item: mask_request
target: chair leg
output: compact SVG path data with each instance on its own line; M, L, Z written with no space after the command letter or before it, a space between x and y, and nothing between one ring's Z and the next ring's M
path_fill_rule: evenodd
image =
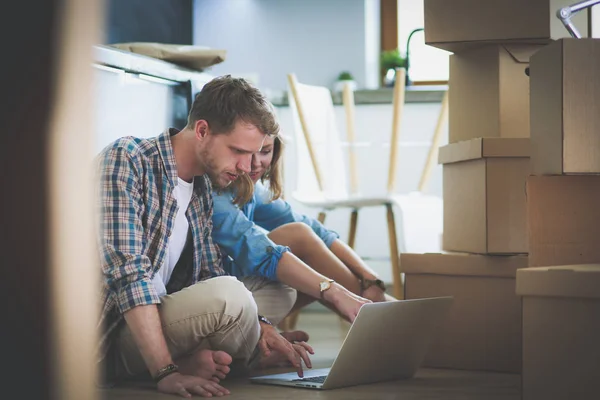
M393 293L396 299L404 299L404 294L403 285L400 267L395 222L392 204L386 204L387 216L388 232L390 248L390 256L392 264Z
M300 311L301 310L297 310L291 313L279 323L278 327L283 331L290 331L295 329L299 317Z
M350 225L348 243L349 247L354 248L356 233L357 225L358 211L359 210L355 209L351 211Z

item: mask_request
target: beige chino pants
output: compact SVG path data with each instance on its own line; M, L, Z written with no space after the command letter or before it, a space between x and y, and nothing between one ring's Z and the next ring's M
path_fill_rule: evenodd
M236 277L224 276L206 280L172 294L163 296L158 307L163 331L170 354L174 360L190 355L202 349L221 350L231 355L236 364L248 365L255 353L260 334L257 306L251 293ZM116 339L117 361L117 377L125 378L148 372L145 363L128 327L125 323Z
M289 313L294 305L297 297L297 291L290 287L281 283L269 280L265 278L256 276L251 276L240 279L243 283L252 294L256 302L258 309L258 313L271 321L274 325L278 325Z

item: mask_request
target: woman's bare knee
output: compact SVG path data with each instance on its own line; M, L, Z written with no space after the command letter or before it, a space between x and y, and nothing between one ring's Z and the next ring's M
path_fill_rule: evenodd
M293 222L280 226L269 233L269 237L276 243L290 247L293 253L300 257L307 250L316 244L322 244L321 239L315 234L310 226L300 222Z

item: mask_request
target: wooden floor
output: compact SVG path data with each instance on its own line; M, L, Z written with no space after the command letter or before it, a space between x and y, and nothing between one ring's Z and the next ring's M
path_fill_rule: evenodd
M421 368L413 379L350 387L326 391L250 384L246 378L236 378L223 381L222 385L231 391L230 399L366 399L439 400L477 400L481 399L500 400L520 400L520 375L480 372ZM312 312L314 313L303 313L299 319L298 328L307 331L311 337L309 341L316 351L312 359L314 368L330 367L346 333L349 325L342 322L331 313ZM137 384L123 387L100 391L103 400L142 399L171 399L176 397L158 393L152 385ZM279 369L271 371L261 371L257 374L261 374L283 371Z

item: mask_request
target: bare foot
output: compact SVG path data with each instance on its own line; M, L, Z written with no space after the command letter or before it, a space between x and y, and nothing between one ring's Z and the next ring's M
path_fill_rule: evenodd
M200 350L192 355L178 361L179 369L182 374L197 376L217 382L225 378L230 371L230 365L232 361L232 357L224 351L215 351L204 349L205 350Z
M298 342L306 342L309 340L309 336L306 332L298 330L299 331L285 331L280 333L283 337L291 343Z
M378 286L373 285L369 287L362 293L362 295L361 296L374 302L383 302L387 301L385 294Z

